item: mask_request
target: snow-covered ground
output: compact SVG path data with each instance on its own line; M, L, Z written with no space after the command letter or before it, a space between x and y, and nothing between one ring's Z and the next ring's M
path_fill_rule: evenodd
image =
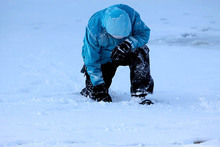
M133 1L119 0L73 0L0 0L0 147L20 146L25 147L73 147L116 147L125 146L132 147L136 146L159 147L220 147L220 38L220 0L137 0ZM119 67L110 90L110 94L113 98L113 103L95 102L79 95L80 90L84 87L84 78L80 71L83 64L81 53L82 42L86 24L91 15L97 11L117 3L127 4L134 8L140 13L142 18L151 29L151 37L149 43L152 75L155 81L155 93L148 97L156 101L155 105L147 106L139 105L132 101L129 92L129 67Z

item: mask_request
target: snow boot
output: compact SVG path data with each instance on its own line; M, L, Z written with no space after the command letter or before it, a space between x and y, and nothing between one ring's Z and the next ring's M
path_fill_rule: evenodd
M80 93L83 96L88 97L98 102L102 101L107 102L112 102L111 96L108 94L108 90L105 85L106 84L101 84L97 86L88 86L82 89Z
M88 96L91 97L91 90L90 90L86 87L82 89L80 93L82 95L86 97Z
M142 99L141 97L141 102L138 104L146 105L150 105L154 104L151 100L147 99L144 97Z
M108 89L107 89L105 84L103 83L96 86L93 86L92 92L91 95L90 99L91 98L96 101L99 102L101 101L106 102L112 102L111 96L108 94Z
M151 100L146 98L147 94L141 94L139 95L132 95L133 98L135 102L136 102L142 105L150 105L154 104Z

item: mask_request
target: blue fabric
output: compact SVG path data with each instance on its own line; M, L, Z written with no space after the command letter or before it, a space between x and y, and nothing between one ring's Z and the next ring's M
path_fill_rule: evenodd
M126 5L120 4L118 5L114 5L103 10L96 12L90 19L86 28L84 40L83 39L84 44L82 48L82 56L84 61L87 68L87 71L90 76L91 81L94 86L104 83L101 70L101 65L112 61L110 57L112 50L126 39L130 40L132 45L132 49L142 46L148 42L150 34L150 30L141 19L139 14L132 8ZM129 16L130 22L132 27L129 31L125 30L123 32L119 32L118 29L114 30L109 25L111 32L117 32L111 35L107 32L106 27L106 20L108 20L108 23L114 23L108 19L112 17L122 16L117 14L120 10L122 12L123 18L119 22L123 20L127 22L127 16ZM121 35L126 36L125 38L119 39L112 37L112 35L120 36ZM117 13L111 15L113 9ZM125 27L126 29L126 24L123 22L121 22Z
M105 14L107 14L102 21L103 22L103 26L110 35L115 36L122 37L126 37L130 35L131 31L131 23L130 18L128 14L128 13L121 9L117 7L111 7L106 10Z

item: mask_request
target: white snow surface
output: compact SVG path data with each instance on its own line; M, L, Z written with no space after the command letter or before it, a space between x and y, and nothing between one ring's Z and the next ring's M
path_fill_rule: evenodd
M124 147L144 146L149 147L220 147L220 0L137 0L133 1L119 0L27 0L0 0L0 147L73 147ZM85 77L79 72L83 64L81 53L86 25L91 15L99 10L118 3L128 4L139 12L142 19L151 30L151 36L148 45L150 49L151 72L155 82L155 93L148 97L156 103L150 106L141 106L131 99L130 94L129 67L119 67L109 92L113 99L113 103L96 102L80 96L79 92L84 86Z

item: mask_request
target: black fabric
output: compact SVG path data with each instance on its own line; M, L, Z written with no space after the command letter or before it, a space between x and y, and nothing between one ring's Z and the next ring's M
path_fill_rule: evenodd
M86 72L86 87L82 89L83 90L79 93L82 95L86 97L88 96L92 99L99 102L100 101L108 102L112 102L111 96L108 93L108 89L104 83L96 86L93 86L89 78L89 76Z
M129 66L130 70L130 77L131 87L130 92L131 90L131 95L134 96L141 97L139 96L150 94L148 93L153 93L154 86L154 82L151 76L150 71L149 53L149 49L145 44L143 47L137 48L133 51L128 52L124 59L119 61L114 61L111 63L107 63L102 65L101 68L103 76L104 81L107 89L109 88L112 82L112 80L119 65L120 66ZM90 78L88 74L85 69L86 81L86 87L88 90L92 90L92 84Z
M108 102L112 102L112 100L109 94L108 93L108 89L107 89L105 84L103 83L104 84L100 84L96 86L93 86L92 89L92 93L91 98L94 100L99 101L97 102L101 101Z
M116 46L113 50L111 54L111 58L115 61L119 61L124 59L129 51L130 51L131 47L131 44L127 41L123 41L121 44Z
M138 47L132 55L134 57L130 58L131 61L129 65L130 69L131 91L131 94L135 96L151 93L153 93L154 86L154 82L151 76L150 71L149 51L149 49L145 44L143 47L139 48Z

